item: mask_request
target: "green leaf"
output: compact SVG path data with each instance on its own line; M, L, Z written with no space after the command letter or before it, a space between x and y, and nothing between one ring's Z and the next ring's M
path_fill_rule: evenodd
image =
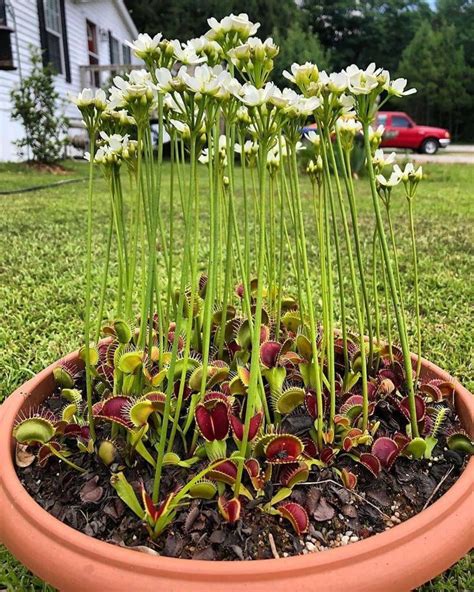
M55 429L52 423L46 419L41 417L34 417L24 420L16 425L13 431L13 436L20 444L37 443L45 444L51 440L55 433Z
M448 448L455 451L464 452L471 455L474 454L474 445L470 439L466 434L456 433L447 438L447 442Z
M420 437L416 437L418 438L413 438L404 450L404 453L411 455L415 458L418 459L422 458L425 453L426 447L426 443L424 439Z
M287 498L292 494L292 489L290 488L283 487L271 498L270 505L273 506Z
M113 488L116 490L117 494L128 507L143 521L145 513L139 501L133 488L127 480L123 473L119 472L111 476L110 482Z

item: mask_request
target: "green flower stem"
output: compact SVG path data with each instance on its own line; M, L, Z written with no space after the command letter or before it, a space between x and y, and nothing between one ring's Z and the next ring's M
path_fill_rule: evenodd
M93 195L93 178L95 147L95 128L90 134L90 153L87 216L86 251L86 268L85 272L86 278L84 325L85 353L86 385L86 393L89 425L91 438L94 442L96 437L94 421L92 410L92 378L90 360L91 295L92 283L91 275L92 253L92 217Z
M100 338L100 334L103 320L103 316L105 303L105 299L107 288L108 276L110 260L111 248L113 229L113 216L112 201L111 204L109 227L107 235L106 254L101 286L100 292L100 296L96 330L95 335L95 341L98 342Z
M334 152L330 138L328 138L329 152L331 162L335 175L337 195L342 220L350 270L351 284L354 300L354 306L357 318L359 337L359 344L361 356L362 398L363 396L363 423L362 428L365 432L368 427L368 409L369 403L367 381L367 366L363 310L361 304L359 296L359 287L356 276L352 245L342 191L336 166L336 162Z
M112 172L111 181L111 190L112 208L115 231L117 242L117 249L119 268L119 275L118 282L119 286L117 298L117 307L116 314L119 318L122 314L123 291L124 285L127 285L127 275L125 257L125 248L122 225L120 221L121 215L119 211L120 205L118 198L118 193L116 176L114 172Z
M168 211L169 216L168 221L168 232L169 238L168 249L169 269L167 279L166 314L164 331L168 329L170 321L172 317L172 312L175 313L175 307L173 307L173 300L172 295L174 275L173 264L174 227L175 223L174 216L174 190L175 180L174 182L176 162L175 161L176 146L175 137L175 133L173 133L171 138L170 147L170 185Z
M280 207L279 213L280 217L279 232L279 262L277 286L276 317L275 329L276 333L276 340L278 341L280 336L281 314L281 307L284 283L283 275L284 263L284 244L285 240L284 227L285 214L284 201L278 180L276 180L277 186L277 200ZM280 171L284 163L280 162ZM280 155L281 153L281 144L280 146Z
M269 178L269 233L268 231L269 239L268 241L269 249L268 287L267 288L268 292L269 310L272 309L275 286L275 264L276 252L275 245L276 241L275 236L276 236L275 223L275 204L274 185L275 183L274 176L270 173Z
M375 180L375 176L373 167L369 137L369 125L366 119L363 123L364 142L373 204L376 217L377 228L381 245L383 258L388 278L393 305L396 317L403 355L408 392L412 437L419 437L417 421L411 359L404 320L402 313L393 271L391 263L389 249L384 229Z
M259 172L260 208L258 239L259 248L257 254L258 258L257 273L257 294L254 318L254 325L252 335L252 346L250 372L250 382L247 397L247 403L244 426L244 431L240 447L240 451L242 459L238 461L237 474L234 489L234 494L237 499L239 495L248 441L250 420L253 417L258 393L260 366L260 336L263 301L264 268L265 258L265 223L266 189L266 164L268 148L266 141L261 141L259 149Z
M190 187L189 194L192 201L192 205L194 216L193 222L192 245L190 249L190 283L191 287L185 329L185 341L183 357L183 367L180 379L180 385L177 398L173 424L167 447L168 452L172 451L180 416L183 400L187 369L190 353L193 329L193 314L194 306L197 296L197 289L196 285L198 258L199 234L199 223L200 211L199 204L200 200L197 182L197 138L195 133L193 133L190 142ZM184 296L185 284L180 292L180 297Z
M210 233L208 263L208 275L204 307L203 332L203 345L202 349L203 355L202 368L203 368L201 380L199 399L202 400L205 394L206 387L212 324L212 308L215 300L216 268L216 259L218 246L217 241L217 228L218 220L217 216L218 208L218 201L219 197L214 184L214 156L218 167L218 148L219 134L218 123L219 119L218 115L209 111L207 118L208 121L213 121L214 114L216 123L208 127L207 131L209 138L213 132L213 141L208 143L208 172L210 215Z
M244 215L244 254L245 268L244 285L246 289L249 289L250 283L250 234L248 220L249 222L248 199L247 185L246 172L247 174L246 158L244 152L245 134L243 129L241 128L240 133L241 155L242 191L243 195Z
M230 125L226 123L226 133L227 155L229 171L229 185L227 193L228 198L227 211L227 221L225 229L227 234L225 267L224 288L222 304L222 316L219 330L218 349L218 357L221 359L223 355L225 326L227 319L227 309L229 301L233 268L233 251L232 247L233 243L232 210L234 206L234 190L233 167L233 152Z
M380 312L378 290L377 265L378 238L376 229L374 229L372 244L372 272L373 294L374 303L375 319L375 328L376 342L379 347L380 343Z
M132 210L132 226L130 251L130 263L128 283L125 302L125 315L127 319L130 319L132 315L132 306L134 290L137 258L138 245L141 221L141 185L138 181L137 175L135 176L136 184L136 188Z
M395 232L394 231L391 213L391 207L390 198L383 202L385 203L386 210L390 236L394 260L394 272L397 285L402 316L406 325L406 319L404 303L399 264L398 253L396 242Z
M360 237L359 232L359 226L357 204L352 176L352 170L350 156L350 150L343 150L346 175L345 176L347 193L350 211L356 256L365 310L365 319L367 324L367 328L369 341L369 366L371 365L373 357L373 337L372 314L367 286L365 276L365 270ZM342 150L339 132L337 131L337 137L338 145Z
M185 291L186 284L188 277L188 269L190 265L191 253L190 243L192 234L186 231L183 249L183 259L182 263L178 304L177 309L175 337L173 341L170 364L167 375L167 384L165 404L160 434L153 486L153 502L158 503L160 489L164 455L167 442L171 451L174 441L174 435L168 440L167 435L170 418L171 404L174 386L174 379L178 350L179 336L183 319L183 314ZM194 196L191 192L194 185L195 171L195 165L196 140L194 136L191 139L191 168L190 191L185 194L186 203L184 205L183 212L191 211L192 206L192 200ZM178 408L176 410L174 416L173 426L175 435L179 416Z
M419 293L418 263L416 242L413 209L413 197L408 197L408 207L410 226L412 253L414 273L415 301L416 326L417 328L417 356L418 356L416 368L416 380L418 380L420 375L421 369L422 357L421 359L422 349L421 322L420 314Z
M323 179L322 189L319 202L319 220L318 224L319 230L319 253L320 275L322 309L323 327L323 341L321 347L321 369L324 368L325 355L327 336L327 328L329 324L328 315L329 315L328 300L327 273L325 230L326 226L325 221L325 208L326 194L327 190L325 181Z
M290 159L291 173L296 181L295 186L296 190L295 197L296 222L298 226L298 232L300 239L301 254L309 320L310 324L310 335L313 358L311 362L314 369L314 387L316 392L317 408L318 413L317 422L317 439L319 451L322 449L323 423L323 406L321 376L321 369L319 365L319 356L317 342L317 331L315 317L315 310L312 293L309 268L306 245L306 241L303 212L299 183L298 182L298 168L296 150L296 143L290 146Z
M301 276L300 251L299 244L299 237L296 222L296 217L293 205L294 201L293 194L290 196L289 186L283 161L282 177L286 202L290 216L291 223L293 227L295 248L295 257L296 279L298 294L299 306L301 323L304 324L304 317L305 311L303 293L303 282ZM291 240L288 231L286 231L287 244L291 253L292 247ZM286 219L284 223L286 229Z
M324 209L324 223L322 227L325 240L325 253L327 262L326 273L326 285L327 289L326 293L327 303L327 323L324 331L326 348L330 401L330 425L332 427L335 410L335 376L334 353L334 291L332 270L330 229L329 222L330 212L333 208L333 197L326 143L327 141L321 141L321 154L325 173L326 191L324 195L323 205Z
M117 207L118 217L117 221L119 226L123 245L124 264L125 266L124 270L125 272L124 277L128 278L129 268L127 242L127 236L125 218L125 212L120 170L118 167L114 167L112 172L115 182L115 190L117 198Z
M344 365L347 373L349 369L349 365L347 341L347 331L344 280L344 275L339 244L339 240L333 192L329 192L334 244L339 287L339 293L341 312L341 324L343 344ZM334 174L336 188L341 214L345 219L345 212L342 197L342 193L338 170L329 130L325 127L324 132L326 139L326 145L328 149L329 157ZM330 412L330 422L332 427L333 420L335 413L335 391ZM349 244L349 242L346 235L346 244Z
M386 316L387 338L388 342L389 358L392 363L394 360L392 344L393 344L392 325L391 311L390 302L389 287L387 281L387 275L385 269L385 265L382 257L381 257L383 285L384 291L384 297ZM377 235L377 244L379 244L379 240ZM377 229L375 229L374 233L377 233Z

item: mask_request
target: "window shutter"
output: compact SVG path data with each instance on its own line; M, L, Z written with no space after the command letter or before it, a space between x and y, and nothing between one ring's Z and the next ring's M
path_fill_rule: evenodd
M49 62L49 54L47 40L47 35L45 23L45 16L43 0L37 0L37 6L39 25L40 41L42 52L42 56L43 66L46 67Z
M112 64L113 62L113 58L112 39L112 34L110 30L108 32L109 50L109 63Z
M70 83L72 79L71 78L71 73L69 52L67 30L67 26L65 6L65 0L60 0L60 9L62 29L62 36L63 48L64 60L65 74L66 82Z

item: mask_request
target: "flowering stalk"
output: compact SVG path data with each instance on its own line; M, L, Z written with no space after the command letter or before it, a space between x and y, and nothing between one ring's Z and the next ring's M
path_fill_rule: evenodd
M344 156L346 185L348 200L349 204L356 256L363 299L365 310L365 318L367 323L369 351L369 366L371 365L373 357L373 335L372 314L365 276L365 271L359 232L359 226L357 204L352 176L352 170L350 156L350 149L346 148L342 149L340 134L336 127L336 131L338 144L341 148ZM378 322L377 317L378 312L375 308L376 322Z
M377 346L380 346L380 310L379 305L378 282L377 269L378 247L378 237L376 228L374 230L372 242L372 281L374 306L375 322L375 335ZM391 344L389 341L390 353L391 351Z
M240 160L241 164L242 182L242 189L244 209L244 240L245 282L245 286L248 291L250 284L250 234L248 222L249 215L248 206L248 197L246 173L247 166L246 163L246 157L244 149L245 141L245 134L244 129L241 125L239 137L241 149L241 156Z
M346 308L345 301L345 292L344 288L342 263L339 245L338 229L337 224L333 193L331 189L329 193L329 197L331 212L332 225L338 277L341 314L341 323L344 361L346 372L348 371L349 365L347 339ZM342 201L342 194L338 170L333 148L332 141L329 130L326 125L323 131L326 142L327 152L333 172L340 209L341 215L345 217L344 209ZM331 426L335 412L335 392L334 399L331 407L330 420ZM346 234L346 244L349 244L348 240Z
M321 151L324 167L325 190L323 193L323 205L324 219L320 221L320 229L324 239L324 244L326 264L323 281L327 290L323 290L323 306L325 300L326 306L326 323L324 327L324 334L328 372L328 377L330 397L330 423L332 428L335 410L335 377L334 354L334 310L333 295L334 291L332 270L331 255L332 246L331 245L329 220L330 216L330 209L333 210L333 198L331 181L330 176L329 161L327 153L326 138L326 142L321 142Z
M100 334L103 320L103 316L105 303L105 299L107 287L110 259L113 228L113 207L111 201L111 206L109 226L107 236L104 270L103 269L102 281L100 291L99 305L97 319L97 323L95 335L95 342L98 342L100 338Z
M263 285L265 253L266 173L266 165L268 146L266 138L262 138L259 147L259 181L260 209L258 239L257 266L257 294L252 335L252 343L250 373L250 383L248 388L247 403L243 435L240 446L240 455L245 459L248 441L250 421L254 414L258 394L260 367L260 336L263 301ZM238 464L238 468L234 488L234 495L237 499L239 496L244 464L242 459Z
M310 334L312 353L312 358L311 362L312 370L312 387L316 390L317 408L318 413L317 420L317 439L319 451L322 449L323 423L323 411L322 386L321 382L322 372L322 365L319 364L319 356L317 342L317 334L311 285L307 252L303 212L299 185L298 181L298 169L296 153L296 144L289 145L290 151L290 164L293 177L296 181L296 193L295 197L296 221L301 241L301 254L302 260L310 329Z
M90 359L90 337L91 293L92 284L91 277L92 245L92 214L93 192L93 178L96 128L92 128L89 133L90 135L90 152L89 175L87 210L86 258L86 296L84 326L86 382L86 392L89 426L91 439L95 441L96 436L92 408L92 379Z
M403 355L408 392L412 437L414 438L419 437L415 402L415 398L410 351L407 338L406 329L403 317L393 270L391 263L388 245L383 225L375 179L374 169L373 169L371 148L369 140L369 124L367 120L363 120L364 143L367 161L372 198L376 219L377 229L379 237L393 305L396 317Z
M417 257L416 241L413 212L413 200L411 197L407 199L410 225L410 230L414 273L415 295L415 310L416 316L417 338L417 355L416 376L416 380L418 380L420 375L422 360L421 321L420 315L419 292L418 262Z
M337 171L334 152L330 138L328 143L330 159L332 167L335 172L336 187L339 206L343 227L348 257L351 280L351 284L355 310L357 319L359 336L359 343L361 359L361 368L363 407L362 430L366 431L368 427L368 411L369 403L367 381L368 383L365 337L363 313L359 297L359 287L357 282L351 241L344 202L343 201L342 191ZM347 335L343 333L343 339L347 339ZM345 168L343 161L341 165Z

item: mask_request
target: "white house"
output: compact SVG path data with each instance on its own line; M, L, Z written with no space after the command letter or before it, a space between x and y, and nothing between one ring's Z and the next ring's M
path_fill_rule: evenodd
M124 41L135 39L138 33L123 0L0 0L0 161L17 160L18 156L13 141L23 136L24 132L20 123L10 119L11 107L10 92L30 71L30 44L43 50L43 62L52 64L57 73L55 77L56 87L62 98L67 99L70 92L77 94L83 86L100 86L115 72L129 68L137 61ZM65 112L78 126L78 113L74 105L68 104ZM121 67L116 69L110 67L111 63ZM70 133L74 136L74 128Z

